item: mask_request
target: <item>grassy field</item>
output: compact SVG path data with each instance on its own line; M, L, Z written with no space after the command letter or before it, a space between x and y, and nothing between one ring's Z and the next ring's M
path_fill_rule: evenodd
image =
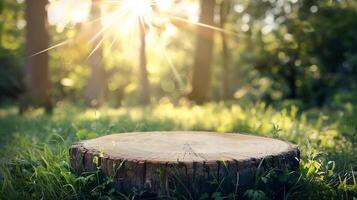
M277 138L299 144L302 154L299 171L277 175L273 171L262 174L257 178L255 186L241 195L242 199L357 199L357 122L356 109L351 105L347 105L344 109L324 111L315 109L302 112L293 106L280 109L275 109L262 103L246 105L214 104L208 104L204 106L192 106L182 103L179 107L163 101L160 105L148 107L136 107L113 109L109 108L93 109L85 109L62 103L58 105L52 116L47 116L40 110L33 110L28 112L23 116L18 116L16 107L7 107L0 109L0 184L1 190L0 199L130 199L140 196L140 191L134 191L129 196L125 196L111 189L111 179L102 177L99 172L89 173L79 177L72 174L68 162L68 148L74 141L114 133L137 131L182 130L204 130L222 132L237 132L267 136ZM201 199L234 199L235 194L218 189L214 194L202 194ZM171 199L183 199L185 194L176 193ZM277 191L277 186L284 188Z

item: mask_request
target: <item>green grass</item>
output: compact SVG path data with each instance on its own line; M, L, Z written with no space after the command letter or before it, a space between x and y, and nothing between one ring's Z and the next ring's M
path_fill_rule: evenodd
M283 174L277 174L273 171L265 172L256 177L256 186L241 194L243 199L357 199L357 191L356 174L357 168L357 123L356 108L348 104L345 109L324 111L316 109L302 112L293 106L277 110L262 103L246 105L216 104L208 104L204 106L191 106L184 103L178 106L163 102L157 106L121 108L120 109L102 108L97 110L80 108L65 104L58 104L52 116L44 115L41 110L33 110L28 112L23 116L18 117L16 107L8 107L0 109L0 184L1 190L0 199L130 199L140 195L140 191L133 191L128 197L112 189L112 178L104 178L99 171L77 176L71 173L68 161L68 148L74 141L114 133L137 131L184 130L203 130L223 132L240 132L267 136L289 141L299 145L302 153L300 168L297 172L287 172ZM231 192L220 191L218 182L217 191L212 194L201 194L201 199L231 199L236 195ZM171 199L180 199L188 196L177 191Z

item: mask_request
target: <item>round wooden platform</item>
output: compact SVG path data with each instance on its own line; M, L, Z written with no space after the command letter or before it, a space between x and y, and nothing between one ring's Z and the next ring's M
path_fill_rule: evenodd
M190 189L203 191L207 189L204 182L208 182L211 177L221 179L229 177L239 181L239 185L249 185L253 180L257 168L264 169L272 167L278 169L288 168L293 169L298 166L299 158L299 151L296 145L275 139L239 134L228 134L204 132L147 132L139 133L126 133L110 135L90 140L79 142L73 145L70 150L70 157L71 165L76 173L93 170L99 166L107 176L114 176L117 189L128 191L132 188L144 189L153 193L168 194L171 180L178 177L185 186Z

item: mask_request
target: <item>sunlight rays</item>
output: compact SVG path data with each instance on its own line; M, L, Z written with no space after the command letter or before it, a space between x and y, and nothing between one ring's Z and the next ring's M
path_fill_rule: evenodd
M185 18L169 14L165 13L160 13L166 16L171 19L177 20L185 23L210 29L227 34L232 35L238 36L239 35L235 32L220 28L215 26L202 23L193 21Z
M71 42L72 40L73 39L70 39L63 41L52 46L48 48L38 52L34 54L27 57L27 58L31 58L33 57L41 54L54 49L65 45Z
M158 42L160 51L163 53L163 56L167 62L173 74L179 85L179 90L184 90L185 86L185 85L181 76L173 62L171 58L168 54L161 38L157 37L156 39Z
M215 26L202 23L187 18L174 15L170 11L173 1L167 0L102 0L98 5L102 11L102 15L97 18L81 22L85 26L100 26L98 27L92 27L98 29L88 39L87 43L92 47L87 57L87 60L102 46L105 41L111 40L108 46L110 52L113 47L120 38L125 38L124 41L132 45L130 38L132 38L134 43L136 43L140 34L153 34L149 31L170 24L174 25L180 28L182 26L172 23L173 20L192 25L206 28L229 35L238 36L238 33L224 29ZM166 61L179 85L181 89L185 87L185 85L177 69L169 55L166 49L166 45L162 42L160 37L156 36L156 40L162 56ZM60 47L74 41L77 38L72 38L54 45L48 48L29 56L30 57L36 56L40 54ZM78 39L81 35L87 33L78 33ZM102 59L108 55L104 55L100 58Z

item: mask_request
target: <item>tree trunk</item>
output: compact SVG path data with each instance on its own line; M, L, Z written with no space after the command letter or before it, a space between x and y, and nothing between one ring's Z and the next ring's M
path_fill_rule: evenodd
M148 75L147 68L146 49L146 34L144 24L140 24L139 26L140 42L140 46L139 65L139 99L141 104L146 104L150 103L150 93Z
M288 98L292 99L296 99L297 97L297 92L296 79L297 73L296 75L296 70L293 62L292 64L291 62L290 66L286 66L290 68L290 71L288 76L287 77L288 84L290 91L289 96L288 94Z
M90 105L95 107L99 106L104 103L107 90L107 79L106 72L104 68L102 60L103 60L103 50L101 46L99 46L88 59L88 63L91 69L91 73L88 84L86 94L86 100ZM98 33L102 26L101 20L95 20L101 17L101 13L100 0L92 0L91 19L96 21L92 23L91 27L92 35ZM93 41L92 50L95 49L102 39L102 37L98 37Z
M2 44L3 27L4 25L2 24L4 23L0 23L0 47L4 46ZM4 3L2 0L0 3L0 16L4 15L3 14L4 7Z
M214 31L208 28L199 26L197 31L198 33L197 37L196 50L194 59L193 74L192 76L191 91L188 98L200 104L208 100L209 91L210 87L211 79L211 69L213 54L213 42ZM215 0L201 0L201 11L199 19L199 22L208 25L214 25L214 16Z
M36 54L48 48L49 39L48 30L47 15L46 6L48 2L47 0L40 0L34 1L30 0L26 0L26 6L25 13L27 25L26 26L26 49L25 72L25 82L26 88L25 101L20 110L21 112L25 109L31 104L44 107L46 110L46 112L51 112L52 106L49 93L50 91L49 66L48 63L49 59L48 52L46 51L37 55Z
M229 93L230 75L229 65L230 63L230 58L228 46L228 39L226 33L222 32L221 31L222 49L222 70L221 79L222 77L221 99L225 99L229 98L230 92ZM231 4L231 0L223 0L220 5L220 27L221 29L225 29L225 27L230 10Z

